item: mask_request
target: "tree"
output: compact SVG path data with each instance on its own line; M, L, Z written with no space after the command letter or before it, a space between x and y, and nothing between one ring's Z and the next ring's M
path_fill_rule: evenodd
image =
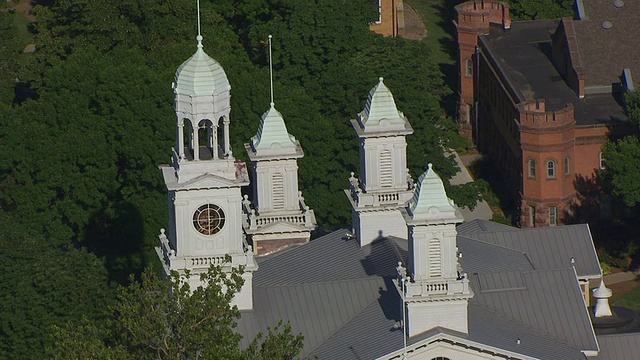
M135 281L129 286L120 288L117 301L111 308L111 322L94 324L84 321L78 326L72 322L54 332L55 344L52 352L55 359L80 359L88 356L105 359L127 358L140 359L294 359L302 348L303 335L293 335L288 323L281 329L281 324L270 330L267 336L259 335L247 349L239 349L240 336L234 330L240 314L236 306L231 305L231 301L243 285L242 268L235 268L227 274L221 266L212 266L207 273L201 275L200 280L206 285L191 289L188 280L191 276L188 272L183 275L173 272L168 281L161 280L154 272L147 270L141 276L140 281Z
M625 99L628 117L633 133L615 142L607 142L603 147L603 154L606 165L606 173L611 180L613 187L613 193L617 196L621 197L627 207L633 207L640 204L640 168L640 91L634 91L626 94Z
M101 259L83 249L78 249L67 246L55 246L30 229L21 227L4 213L0 212L0 299L2 306L2 321L0 321L0 358L9 359L24 359L45 358L45 348L53 344L48 335L53 325L61 324L84 317L90 321L103 321L105 314L104 310L115 298L115 290L110 286L107 272Z
M574 12L573 7L575 0L509 0L510 6L510 12L513 20L531 20L554 19L558 19L564 17L572 17Z

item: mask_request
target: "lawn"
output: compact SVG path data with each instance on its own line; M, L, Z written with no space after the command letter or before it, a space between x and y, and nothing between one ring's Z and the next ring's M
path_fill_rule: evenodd
M611 303L616 306L626 307L627 308L636 310L640 310L640 286L637 286L636 282L636 286L628 292L618 297L617 298L614 290L614 296Z
M427 35L422 41L432 46L434 50L434 57L439 64L455 65L456 59L456 53L455 30L453 23L455 16L455 12L453 8L460 1L440 0L406 0L405 2L417 11L427 30Z

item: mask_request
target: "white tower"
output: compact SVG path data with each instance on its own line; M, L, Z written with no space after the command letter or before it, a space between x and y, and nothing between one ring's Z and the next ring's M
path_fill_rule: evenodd
M256 255L271 253L289 245L307 243L310 239L310 232L316 228L315 214L306 204L298 187L297 159L303 157L303 151L298 141L288 133L283 117L275 108L274 101L271 44L272 35L269 36L270 96L271 96L270 109L262 115L258 132L245 147L248 154L254 165L254 188L255 202L253 206L246 195L242 206L248 218L244 224L245 231L251 238Z
M169 197L169 232L162 231L160 236L161 244L157 251L166 273L175 270L181 272L190 270L192 288L200 285L199 274L207 271L212 264L229 268L243 265L245 270L244 276L245 282L241 292L236 295L234 302L241 309L252 309L252 274L257 268L251 249L246 245L242 228L242 202L241 187L250 184L245 164L234 159L229 141L230 86L223 68L203 51L202 36L197 36L197 52L178 68L173 85L177 123L177 137L171 166L161 167ZM225 255L231 255L231 264L225 261Z
M272 252L289 245L309 242L311 231L317 226L314 212L305 204L302 192L298 190L298 171L297 160L303 156L303 151L298 140L288 133L283 117L275 108L271 101L270 109L262 115L258 132L245 147L248 154L254 165L254 198L253 209L245 196L244 210L248 217L245 226L245 232L251 236L256 254L264 254Z
M379 83L370 91L365 108L352 123L360 141L360 181L351 174L350 181L350 189L344 190L352 205L353 228L361 246L368 244L380 237L393 236L403 238L407 236L406 224L399 210L405 205L412 195L413 182L408 174L406 158L406 141L405 136L413 133L413 129L402 112L398 111L392 94L383 82L383 78L379 78Z
M463 222L463 216L446 194L442 181L429 164L428 169L418 180L415 192L407 207L401 211L409 228L409 273L410 281L407 285L405 296L409 337L438 326L455 330L464 333L468 333L468 299L473 296L468 280L459 267L456 243L457 237L456 224Z

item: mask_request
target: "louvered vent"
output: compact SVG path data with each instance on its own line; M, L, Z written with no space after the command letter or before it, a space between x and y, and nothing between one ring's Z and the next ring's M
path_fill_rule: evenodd
M391 152L387 150L383 150L380 155L380 186L384 188L392 187L393 183L392 178L392 161Z
M441 254L440 239L434 238L429 241L428 251L429 267L429 271L430 277L442 277L442 265Z
M281 210L285 209L284 188L284 180L282 174L277 173L272 176L272 184L273 193L272 191L273 207L274 210Z

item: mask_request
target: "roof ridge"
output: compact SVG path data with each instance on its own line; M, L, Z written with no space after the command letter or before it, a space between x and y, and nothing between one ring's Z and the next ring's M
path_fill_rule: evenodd
M326 284L338 284L348 282L358 281L363 282L377 282L384 277L376 275L371 275L364 278L356 278L337 280L333 280L310 282L303 282L280 284L256 285L253 287L273 288L277 288L275 287L281 288L301 286L321 285Z

